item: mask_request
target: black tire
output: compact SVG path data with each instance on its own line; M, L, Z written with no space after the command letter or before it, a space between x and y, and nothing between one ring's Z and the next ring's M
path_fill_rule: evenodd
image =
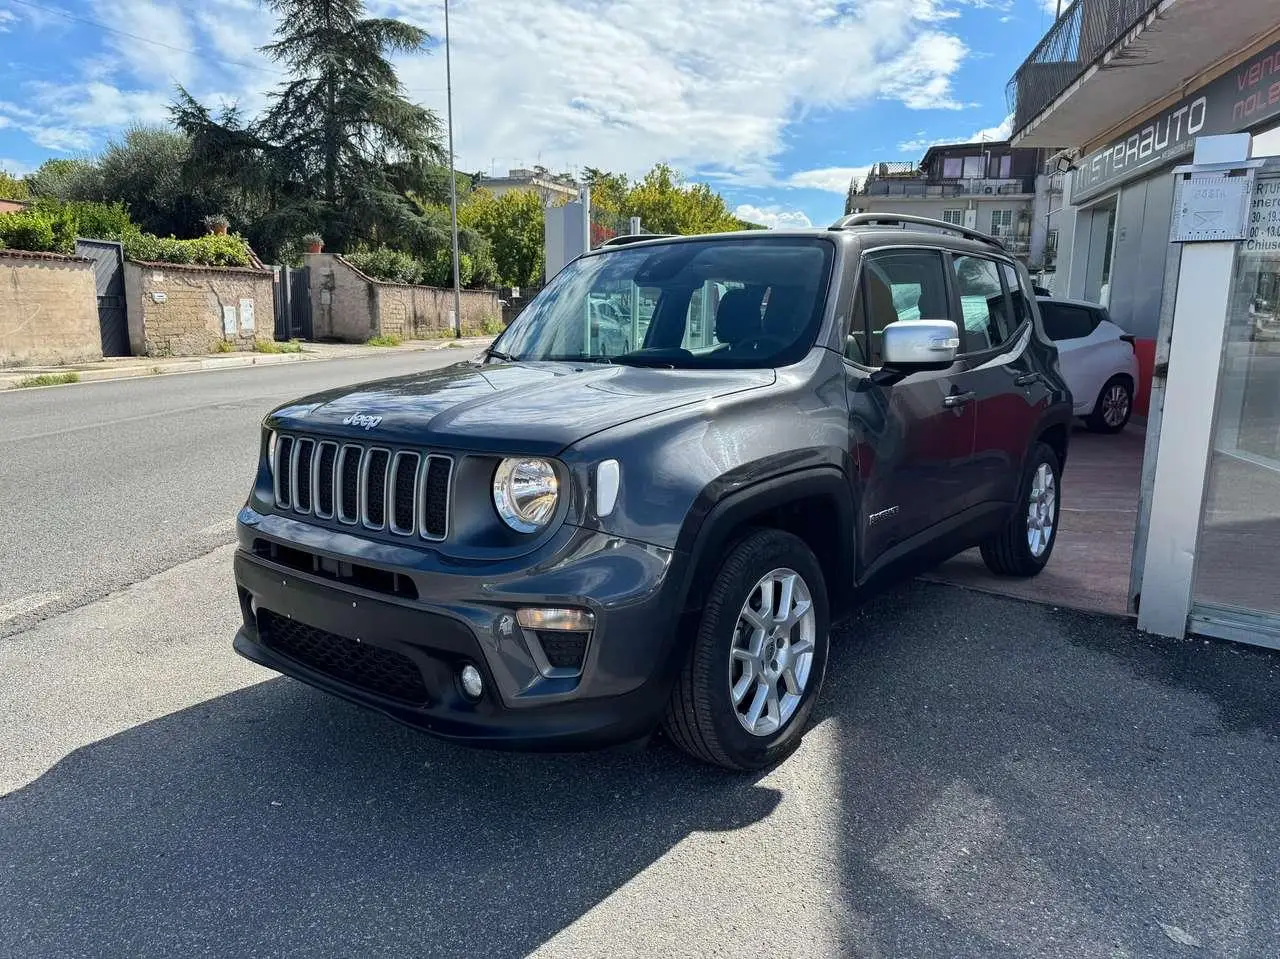
M997 575L1024 578L1034 576L1042 570L1051 556L1059 527L1061 496L1061 468L1057 455L1051 447L1041 442L1034 445L1025 465L1015 508L1003 527L999 532L980 544L981 554L989 570ZM1054 492L1052 511L1052 525L1047 545L1039 555L1033 552L1029 540L1028 516L1033 480L1042 465L1047 465L1053 476Z
M664 729L673 742L695 758L732 770L759 770L781 760L797 747L821 687L829 650L827 593L820 565L807 545L795 535L766 528L749 534L728 554L712 582L689 653L675 684L664 721ZM815 616L814 648L808 677L795 710L776 732L766 736L754 735L740 721L730 693L730 650L738 634L739 615L762 577L781 567L797 572L808 588Z
M1127 376L1118 375L1107 381L1100 392L1092 412L1084 418L1086 426L1091 432L1110 434L1118 433L1124 429L1131 417L1133 404L1133 385ZM1107 397L1113 390L1123 390L1123 416L1117 420L1113 417L1113 422L1107 422Z

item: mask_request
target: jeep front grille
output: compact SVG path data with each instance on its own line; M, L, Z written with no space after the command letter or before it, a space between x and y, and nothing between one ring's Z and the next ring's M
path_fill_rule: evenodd
M282 434L277 437L273 469L277 509L349 525L437 541L447 537L453 459L448 455L346 443Z

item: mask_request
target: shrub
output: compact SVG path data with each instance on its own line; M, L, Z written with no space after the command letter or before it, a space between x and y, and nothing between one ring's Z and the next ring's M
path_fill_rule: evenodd
M53 218L43 211L34 210L23 211L0 214L0 239L8 248L34 252L48 252L55 250L55 235Z
M373 250L348 254L345 258L360 271L375 279L408 284L418 284L423 282L423 264L409 254L384 247L380 247Z
M393 334L384 334L369 338L366 342L366 345L378 347L391 347L400 346L403 341L400 336Z
M214 352L219 353L228 353L233 351L234 347L228 340L220 339L215 343Z
M144 261L217 266L250 266L250 260L247 245L239 234L209 235L187 240L180 240L173 237L158 237L151 234L136 233L123 238L126 256L131 259Z

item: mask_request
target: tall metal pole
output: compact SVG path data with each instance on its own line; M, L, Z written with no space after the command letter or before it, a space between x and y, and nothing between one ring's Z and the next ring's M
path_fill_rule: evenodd
M447 120L448 130L451 213L454 317L454 337L460 337L461 328L460 267L457 209L457 191L452 114L451 66L449 17L449 0L444 0L446 65Z

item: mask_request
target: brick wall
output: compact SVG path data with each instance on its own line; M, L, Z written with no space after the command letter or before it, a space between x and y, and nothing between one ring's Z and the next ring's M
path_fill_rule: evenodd
M274 340L274 307L273 278L271 272L244 268L222 268L128 261L125 265L125 285L129 316L131 344L135 353L153 356L196 355L214 352L220 342L229 343L233 350L254 350L255 342Z
M407 339L432 338L450 330L449 315L453 308L453 290L382 282L366 276L339 256L330 254L308 254L305 261L311 270L311 287L313 326L315 337L361 343L375 335L395 335ZM495 292L467 290L461 293L462 326L464 333L501 320L503 309Z
M91 261L52 254L31 254L14 251L0 251L0 366L35 364L49 365L80 362L102 358L95 286Z

